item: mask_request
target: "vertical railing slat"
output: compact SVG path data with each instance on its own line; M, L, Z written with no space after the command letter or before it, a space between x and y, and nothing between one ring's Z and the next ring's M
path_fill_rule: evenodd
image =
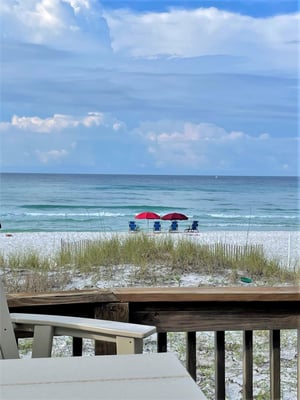
M225 400L225 331L216 331L215 334L215 398L219 400Z
M72 343L72 352L73 356L82 356L83 340L82 338L74 337L73 336Z
M271 330L270 333L270 400L276 400L280 399L280 330Z
M188 371L192 378L196 381L196 332L187 332L186 335L186 367Z
M297 375L298 379L297 392L297 399L300 399L300 329L298 329L297 333L298 339L298 343L297 350L298 354L297 367Z
M249 400L253 398L253 331L244 331L243 334L243 400Z
M167 332L158 332L157 335L157 351L160 352L167 352Z

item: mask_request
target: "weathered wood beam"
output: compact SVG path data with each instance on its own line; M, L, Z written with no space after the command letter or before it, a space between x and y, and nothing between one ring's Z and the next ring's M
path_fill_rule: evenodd
M261 303L253 303L243 302L235 303L231 302L215 303L211 302L207 303L165 303L130 303L130 321L136 323L155 325L159 332L180 332L184 326L184 331L248 330L298 329L300 325L299 310L299 303L294 302L284 303L277 302Z
M300 294L299 287L295 286L287 287L216 287L212 288L198 287L172 287L126 288L118 288L113 290L114 295L121 301L132 302L191 302L195 301L200 302L210 302L208 301L219 302L230 301L234 302L247 301L251 302L256 301L262 302L279 301L300 301Z
M21 293L7 294L7 300L9 307L18 307L50 305L67 304L73 304L105 302L110 302L119 301L117 297L114 294L112 290L107 290L102 289L98 290L94 290L82 291L77 290L69 291L58 292L40 293L39 294L33 293Z

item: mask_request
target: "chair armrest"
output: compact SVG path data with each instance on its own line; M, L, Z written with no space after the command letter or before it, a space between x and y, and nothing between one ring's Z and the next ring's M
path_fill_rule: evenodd
M49 336L48 343L53 336L62 335L85 338L103 341L116 342L118 354L138 353L142 352L142 343L143 339L156 332L156 328L151 326L106 320L84 318L52 315L13 313L10 316L16 330L34 332L34 336L38 336L39 331L41 336ZM44 331L41 327L49 327L49 334ZM34 341L40 341L45 340L42 338L34 337ZM50 350L46 353L49 354Z
M97 319L74 317L51 315L31 314L13 313L10 314L12 322L16 325L17 328L24 328L24 325L29 326L44 325L73 331L84 332L87 334L129 337L136 338L144 338L156 332L156 327L152 326L136 324L114 321Z

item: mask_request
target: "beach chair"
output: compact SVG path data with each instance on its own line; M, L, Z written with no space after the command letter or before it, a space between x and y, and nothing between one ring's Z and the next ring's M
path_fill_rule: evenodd
M159 221L154 221L153 227L153 231L156 232L154 233L161 232L161 222Z
M169 232L177 232L178 230L178 222L176 221L172 221L169 229Z
M192 223L191 230L194 231L198 231L198 225L199 225L198 221L193 221Z
M198 228L199 222L195 220L196 221L193 221L191 226L189 226L186 230L185 228L185 232L198 232Z
M117 354L135 354L142 353L143 349L143 339L151 335L156 332L156 328L151 326L103 320L85 318L37 314L9 313L5 292L2 282L0 282L0 359L15 359L19 358L19 352L16 337L18 337L18 332L23 336L33 335L32 358L51 357L53 336L69 336L77 338L85 338L116 343Z
M135 221L129 221L129 232L135 232L139 231L139 227L137 225Z

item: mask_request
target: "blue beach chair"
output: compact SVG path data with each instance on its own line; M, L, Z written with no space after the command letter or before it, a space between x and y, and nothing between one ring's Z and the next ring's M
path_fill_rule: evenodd
M196 221L193 221L191 226L189 226L186 230L185 228L185 232L198 232L198 228L199 222L195 220Z
M198 221L193 221L192 224L191 228L193 232L194 231L198 231Z
M169 232L177 232L178 230L178 223L175 219L173 222L172 220L169 230Z
M154 221L153 230L153 231L157 233L157 232L161 232L161 222L159 221Z
M129 221L129 232L135 232L139 231L139 227L137 225L135 221Z

